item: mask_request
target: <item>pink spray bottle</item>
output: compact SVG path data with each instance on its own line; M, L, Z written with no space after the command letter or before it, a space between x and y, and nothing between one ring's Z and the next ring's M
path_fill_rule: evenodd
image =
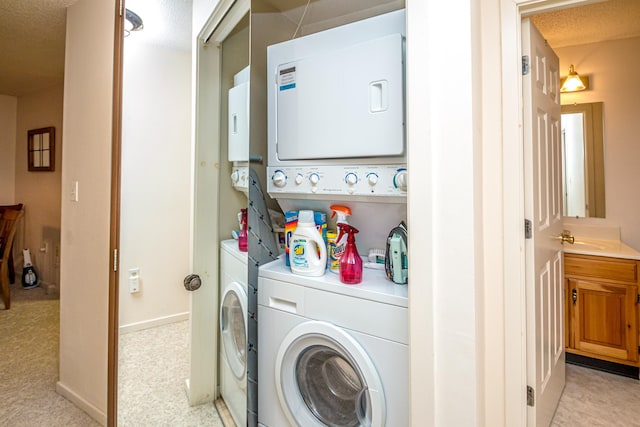
M337 224L340 228L341 233L347 233L347 243L343 254L341 255L339 263L339 276L342 283L349 284L359 284L362 280L363 266L363 262L358 252L355 242L355 234L359 232L356 228L348 224L342 224Z
M240 225L241 229L238 238L238 247L239 251L244 252L248 252L248 227L247 208L243 208L241 211Z

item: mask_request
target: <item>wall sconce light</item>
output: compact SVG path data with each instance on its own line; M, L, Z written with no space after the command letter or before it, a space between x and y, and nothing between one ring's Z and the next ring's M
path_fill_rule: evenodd
M142 30L144 27L143 22L139 15L128 9L125 9L125 27L124 31L125 33L125 37L129 35L130 32Z
M589 76L579 76L575 70L573 64L571 64L568 76L561 80L561 87L560 92L574 92L581 91L589 89Z

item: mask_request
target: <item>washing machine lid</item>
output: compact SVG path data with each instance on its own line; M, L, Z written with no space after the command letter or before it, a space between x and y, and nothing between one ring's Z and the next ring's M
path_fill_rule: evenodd
M348 332L327 322L311 321L297 325L289 332L281 344L276 359L275 373L276 387L281 405L290 422L294 425L303 426L384 426L386 413L385 402L381 381L373 363L362 347Z
M232 282L227 285L226 290L222 297L220 313L220 325L222 346L224 350L227 362L234 375L240 380L244 377L246 372L247 314L246 304L247 296L242 286L236 282Z

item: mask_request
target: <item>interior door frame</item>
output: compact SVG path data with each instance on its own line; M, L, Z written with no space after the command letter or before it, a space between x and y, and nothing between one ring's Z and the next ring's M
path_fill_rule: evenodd
M118 361L118 318L119 286L118 253L120 245L121 175L122 121L122 102L124 35L124 0L115 1L114 48L113 91L112 118L112 150L110 228L110 241L109 254L111 254L109 273L108 339L107 394L107 427L115 427L117 423Z
M198 34L192 51L194 72L193 143L192 222L191 228L192 244L191 263L194 273L201 275L203 287L191 295L190 312L190 337L191 343L189 377L185 385L189 401L192 406L212 401L217 397L219 342L218 338L219 328L219 288L218 284L219 270L219 216L218 202L220 145L206 146L212 141L220 141L220 105L222 100L220 70L222 59L221 44L250 9L250 0L220 0ZM198 184L204 182L209 188L206 199L202 197L203 190ZM202 162L202 157L209 159L209 165ZM198 218L207 218L206 223Z
M521 68L517 65L521 63L522 50L521 18L544 12L594 3L599 0L500 0L502 28L501 38L502 82L503 181L504 201L503 207L504 219L504 279L505 363L505 425L527 425L527 410L526 393L527 379L526 314L527 304L525 288L526 259L524 248L524 182L523 117L523 100Z

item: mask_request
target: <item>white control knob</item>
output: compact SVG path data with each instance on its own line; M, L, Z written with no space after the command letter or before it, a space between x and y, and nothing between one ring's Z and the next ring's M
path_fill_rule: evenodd
M303 179L303 178L302 174L297 174L295 179L295 183L296 185L300 185L302 183Z
M345 177L345 182L350 185L354 185L358 182L357 175L353 173L348 173Z
M236 184L239 180L239 174L237 170L234 170L231 175L231 180L233 184Z
M284 187L286 184L287 177L283 171L278 170L273 174L272 179L273 184L277 187Z
M312 185L314 185L318 184L319 180L320 179L318 174L314 173L309 176L309 181L310 181Z
M378 175L374 173L371 173L367 175L368 182L371 186L375 186L377 184L378 180Z
M405 169L401 169L396 172L396 173L393 180L394 184L395 187L403 191L407 191L407 185L408 177L407 172Z

